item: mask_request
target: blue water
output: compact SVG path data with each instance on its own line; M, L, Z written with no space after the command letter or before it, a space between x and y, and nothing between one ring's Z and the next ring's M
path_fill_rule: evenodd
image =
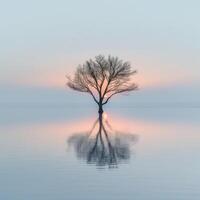
M92 136L86 137L97 117L95 109L87 107L37 106L25 106L9 106L1 108L0 123L0 199L5 200L75 200L99 200L119 200L200 200L200 124L200 109L196 107L186 107L182 106L176 107L149 106L129 107L106 107L106 120L105 124L113 151L108 151L108 144L103 153L101 143L90 157L88 155L94 144L98 128L93 130ZM107 142L104 134L103 140Z

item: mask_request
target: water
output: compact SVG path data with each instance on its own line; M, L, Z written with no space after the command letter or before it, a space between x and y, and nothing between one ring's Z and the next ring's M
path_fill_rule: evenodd
M101 141L92 155L88 156L95 143L95 137L98 132L98 122L91 135L87 137L88 131L92 129L94 123L98 116L93 109L88 108L53 106L10 106L1 108L0 123L0 199L5 200L67 200L80 200L85 199L90 200L113 200L133 200L200 200L200 124L200 109L195 107L141 107L107 108L103 123L108 134L111 147L109 152L109 146L104 132L102 136L105 145L104 152Z

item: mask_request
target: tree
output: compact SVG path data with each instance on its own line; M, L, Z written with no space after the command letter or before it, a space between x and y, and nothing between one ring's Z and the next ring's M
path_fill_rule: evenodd
M136 72L136 70L132 70L131 66L129 62L125 62L121 60L117 57L109 56L106 58L101 55L97 55L94 60L91 59L86 61L84 64L78 66L78 67L73 78L67 76L68 81L67 83L68 87L76 91L89 93L97 104L99 108L99 114L103 114L103 106L115 95L120 93L133 91L138 88L136 84L132 81L132 77Z

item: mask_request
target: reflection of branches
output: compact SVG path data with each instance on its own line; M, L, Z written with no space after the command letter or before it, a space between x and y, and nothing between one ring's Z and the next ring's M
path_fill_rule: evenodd
M82 159L87 160L87 163L94 163L99 166L107 166L112 167L117 166L118 163L128 160L130 157L131 150L129 145L137 141L136 135L128 134L126 133L114 132L111 126L108 121L103 119L102 115L100 115L93 125L92 129L88 132L84 133L76 134L72 136L68 139L68 144L73 146L77 154L78 158Z

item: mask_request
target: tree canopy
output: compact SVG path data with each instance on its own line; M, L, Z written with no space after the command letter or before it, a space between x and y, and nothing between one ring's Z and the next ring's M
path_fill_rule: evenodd
M131 64L129 62L125 62L117 57L110 56L106 57L101 55L97 55L94 59L87 60L84 64L78 66L75 73L73 78L67 76L68 80L67 84L69 88L80 92L84 92L88 93L93 97L94 101L98 104L101 111L99 112L103 112L102 107L105 104L109 101L111 97L117 94L125 92L129 92L138 89L138 85L133 82L132 77L137 71L131 68Z

